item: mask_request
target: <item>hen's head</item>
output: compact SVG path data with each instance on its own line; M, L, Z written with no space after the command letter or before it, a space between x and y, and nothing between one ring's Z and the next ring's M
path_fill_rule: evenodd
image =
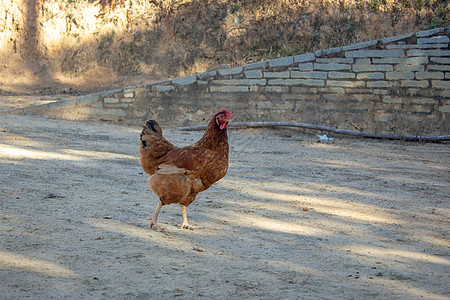
M221 109L221 111L215 116L216 122L220 129L222 130L226 128L231 121L231 113L229 110L225 109Z

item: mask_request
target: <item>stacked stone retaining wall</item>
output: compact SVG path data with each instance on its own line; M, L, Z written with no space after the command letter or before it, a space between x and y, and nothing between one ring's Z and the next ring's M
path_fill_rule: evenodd
M450 107L450 52L449 47L450 27L435 29L319 51L311 53L259 62L237 67L212 70L199 74L113 91L85 96L72 101L22 109L24 113L29 112L70 119L106 120L141 125L147 117L155 119L166 126L204 124L220 108L231 109L235 121L290 121L319 124L345 129L383 133L426 135L449 135Z

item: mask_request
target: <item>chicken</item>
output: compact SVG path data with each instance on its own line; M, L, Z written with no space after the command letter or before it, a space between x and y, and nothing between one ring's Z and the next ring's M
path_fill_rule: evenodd
M179 148L174 145L163 137L161 128L157 122L153 120L147 121L143 128L140 138L141 142L139 150L140 156L140 163L144 171L149 175L149 184L152 191L159 199L155 214L150 218L150 227L154 227L158 230L162 230L157 224L158 215L162 206L174 203L180 204L182 215L182 229L192 229L196 228L190 225L187 219L186 207L195 200L198 193L207 189L213 184L225 176L227 172L229 148L226 128L231 120L231 114L227 109L222 109L210 121L202 138L191 146Z

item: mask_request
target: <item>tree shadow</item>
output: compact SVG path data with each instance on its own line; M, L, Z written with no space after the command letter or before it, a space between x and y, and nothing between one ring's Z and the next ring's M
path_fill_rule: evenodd
M0 194L2 237L1 251L50 262L79 274L71 290L93 296L131 293L135 297L143 294L197 297L201 294L210 297L272 297L295 298L299 295L327 298L339 295L343 297L416 298L439 298L445 295L446 277L437 274L445 274L448 269L448 242L445 237L447 202L433 204L435 197L446 197L446 179L438 162L449 151L444 145L430 145L402 144L398 150L396 143L375 141L369 142L343 139L332 145L320 145L277 136L276 132L230 132L230 142L233 147L228 175L200 196L187 210L191 223L205 226L206 230L180 230L181 217L178 206L163 207L159 223L168 229L161 233L150 229L145 218L153 212L156 200L147 187L146 178L137 161L137 142L140 131L114 125L83 123L23 116L8 116L8 121L1 120L0 161L5 188ZM5 265L0 274L9 283L23 287L33 281L39 280L51 288L66 281L31 270L12 272L13 266ZM167 130L165 134L169 140L190 144L199 134ZM431 193L419 201L413 201L419 185L428 185ZM425 176L410 178L411 172L420 172L424 161L432 167L422 171ZM285 154L270 153L275 147ZM431 149L437 156L423 155Z

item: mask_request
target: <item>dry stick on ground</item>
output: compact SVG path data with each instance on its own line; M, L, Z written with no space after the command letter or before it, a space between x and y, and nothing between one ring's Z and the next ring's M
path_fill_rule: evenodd
M411 135L389 134L365 132L335 128L322 125L293 122L233 122L227 127L230 128L243 127L247 128L268 127L297 127L318 130L353 136L380 139L413 141L426 142L441 142L450 140L450 135L440 136L419 136ZM180 127L177 129L184 131L204 130L207 125L198 125L194 126Z

